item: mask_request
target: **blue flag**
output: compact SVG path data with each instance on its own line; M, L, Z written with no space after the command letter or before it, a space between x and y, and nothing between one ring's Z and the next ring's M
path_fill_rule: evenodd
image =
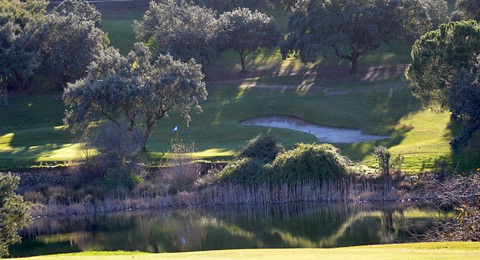
M176 126L173 128L173 132L179 131L178 130L178 126Z

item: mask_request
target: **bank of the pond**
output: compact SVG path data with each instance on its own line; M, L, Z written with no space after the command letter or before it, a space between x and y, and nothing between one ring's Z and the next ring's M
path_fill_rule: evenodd
M331 202L353 203L380 202L425 203L438 205L449 205L449 198L446 194L455 194L461 192L466 196L477 196L480 192L480 175L476 174L466 177L459 176L443 177L432 174L427 174L416 176L398 174L388 178L376 175L358 174L353 174L343 179L326 181L315 181L292 183L267 183L246 186L237 184L219 183L215 180L193 187L188 190L179 190L173 193L169 192L161 173L153 170L144 180L149 186L130 191L116 192L106 195L97 194L94 188L76 190L72 188L70 182L71 176L64 170L52 170L33 173L20 173L21 180L19 191L30 205L30 214L35 217L80 215L100 213L188 207L243 205L262 205L298 202Z
M72 259L89 260L112 259L118 260L129 259L143 260L158 259L184 259L195 260L218 259L235 259L239 260L246 259L280 259L284 260L311 259L380 259L450 259L475 260L480 258L480 242L446 242L444 243L420 243L388 245L351 247L330 249L261 249L239 250L229 250L198 252L150 254L122 252L89 252L76 254L54 255L26 258L19 258L17 259L36 260L57 259L74 260Z

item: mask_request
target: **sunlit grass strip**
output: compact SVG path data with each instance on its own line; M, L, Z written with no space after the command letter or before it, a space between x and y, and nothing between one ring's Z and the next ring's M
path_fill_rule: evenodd
M352 247L329 249L259 249L237 250L206 251L202 252L174 253L150 254L119 252L90 252L74 254L54 255L19 259L41 260L52 259L60 259L71 260L75 259L84 260L98 260L102 259L127 260L179 259L199 260L214 259L234 259L238 260L263 259L280 259L285 260L310 259L314 260L321 259L379 259L442 259L450 259L475 260L480 258L480 242L447 242L445 243L424 243Z

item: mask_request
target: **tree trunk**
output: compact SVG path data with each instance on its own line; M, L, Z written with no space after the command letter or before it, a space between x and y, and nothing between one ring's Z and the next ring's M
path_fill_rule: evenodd
M146 129L144 136L141 141L141 152L143 153L147 152L146 145L151 133L151 128L153 127L149 124L147 124Z
M246 58L247 55L244 55L244 52L240 52L240 54L239 52L241 61L242 72L246 72L246 66L245 62Z
M355 56L353 56L351 60L351 69L350 73L353 74L357 73L358 71L358 60L359 58Z
M8 81L6 78L2 80L2 88L3 104L6 106L8 106Z

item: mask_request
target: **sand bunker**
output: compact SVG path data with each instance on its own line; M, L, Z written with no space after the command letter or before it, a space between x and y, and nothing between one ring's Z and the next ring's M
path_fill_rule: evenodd
M376 140L380 140L390 138L389 136L371 135L364 134L361 130L337 128L321 126L306 122L302 120L295 118L283 116L267 116L265 117L261 117L244 120L240 122L243 125L249 125L271 127L294 130L315 135L320 142L337 143L355 143Z

